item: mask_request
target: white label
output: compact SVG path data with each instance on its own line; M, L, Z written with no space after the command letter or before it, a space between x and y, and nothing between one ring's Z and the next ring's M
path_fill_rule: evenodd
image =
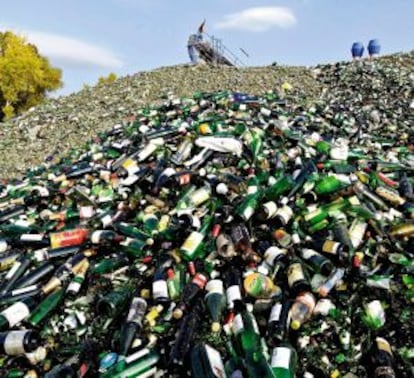
M163 298L169 298L168 291L167 282L164 280L156 280L158 281L154 281L152 285L153 297L154 299Z
M6 281L11 279L14 275L21 265L21 262L17 261L16 261L6 275L5 278Z
M41 241L43 239L43 235L39 234L22 234L20 238L21 241Z
M247 195L253 194L257 192L258 191L258 187L255 185L251 185L247 187Z
M169 177L170 177L176 173L175 169L174 169L170 167L167 168L163 171L161 175L163 175Z
M355 221L352 225L349 234L351 240L354 247L355 248L357 248L361 243L367 227L367 223Z
M196 206L196 207L201 204L208 200L210 197L210 191L205 188L203 188L196 190L191 196L191 200L194 206Z
M110 214L108 214L101 218L101 220L102 224L104 228L105 228L111 224L112 220L112 218Z
M217 279L213 280L209 280L205 288L208 293L224 293L222 280Z
M94 211L94 210L92 206L81 206L79 212L80 218L84 219L93 217Z
M79 292L81 287L81 283L76 281L71 281L67 288L67 292L75 293L75 294Z
M302 267L301 267L300 263L295 263L291 265L290 265L288 269L288 283L289 287L292 287L295 282L305 279L305 278Z
M98 244L100 243L100 239L103 232L104 231L94 231L91 236L91 242L94 244Z
M157 144L154 143L155 139L148 144L148 145L144 147L144 149L139 152L138 157L138 161L143 161L149 157L157 148L158 147Z
M6 241L4 240L0 240L0 253L1 253L5 252L8 248L8 245Z
M232 324L232 330L234 334L238 334L240 331L244 329L244 325L243 320L241 314L237 314L234 318Z
M234 304L233 303L234 301L243 299L242 298L241 296L240 287L237 285L232 285L234 286L230 286L226 291L227 300L228 304L229 307L232 308Z
M138 171L139 169L137 162L132 159L128 159L123 162L122 166L128 173L128 175L132 175Z
M288 206L284 206L278 210L276 214L278 216L279 216L283 223L284 224L286 225L289 221L293 215L293 213L292 209Z
M318 254L317 252L311 249L305 248L303 248L301 252L303 259L307 260Z
M271 266L273 266L275 261L278 257L282 255L286 255L287 251L285 250L283 250L275 246L271 246L273 247L269 247L265 252L264 257L266 262Z
M23 331L10 331L7 335L4 342L4 346L3 346L6 354L9 355L17 355L22 354L25 352L24 347L24 339L27 332L26 330L21 330Z
M120 181L120 185L123 186L129 186L133 185L137 180L138 182L139 177L137 175L133 174L131 175L130 175L124 179Z
M252 207L248 206L244 209L244 210L242 215L245 221L249 220L254 213L254 209Z
M263 203L263 207L267 210L267 218L269 219L274 217L278 209L276 203L272 201L270 201L264 204Z
M29 315L30 315L30 311L26 304L22 302L17 302L11 306L1 312L1 316L2 315L7 319L10 328L14 326L19 323Z
M278 347L273 350L271 362L271 367L274 368L280 368L289 369L290 360L291 356L291 351L289 348L283 347Z
M276 303L272 308L271 313L269 318L269 322L275 321L279 321L282 308L282 304L280 303Z
M208 345L205 345L205 348L210 367L211 367L211 372L213 372L214 376L218 378L225 378L225 372L223 362L220 353L215 349L214 349Z
M266 116L270 116L271 114L271 110L266 108L262 107L260 111L262 115Z

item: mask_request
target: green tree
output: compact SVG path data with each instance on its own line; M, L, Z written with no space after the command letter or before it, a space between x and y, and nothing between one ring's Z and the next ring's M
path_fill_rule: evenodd
M42 102L45 98L48 92L58 89L63 85L61 79L62 73L60 69L52 67L47 58L40 55L37 49L34 45L27 42L24 38L9 31L4 32L0 32L0 120L4 118L9 118L29 108Z

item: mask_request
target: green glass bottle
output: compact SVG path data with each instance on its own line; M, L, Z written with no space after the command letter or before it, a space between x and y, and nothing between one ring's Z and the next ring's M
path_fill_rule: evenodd
M48 295L33 311L31 315L28 319L27 322L33 326L37 326L43 320L56 308L64 297L65 291L62 287L53 292Z
M296 351L291 345L287 344L283 344L273 349L271 360L271 366L274 376L278 378L294 378L297 367L298 360Z
M197 231L192 231L186 239L182 245L180 249L180 253L183 258L188 261L194 260L194 259L199 257L202 249L203 241L205 237L211 228L214 219L214 215L205 215L204 219L200 229Z
M223 281L219 279L215 279L209 281L206 286L207 293L205 297L205 302L209 313L212 320L211 330L215 333L219 332L221 328L221 322L220 324L221 315L226 305L224 293Z
M5 331L15 326L28 317L37 304L33 299L29 297L30 298L25 298L20 301L14 303L10 306L0 312L0 331Z
M292 189L295 184L295 180L289 175L285 175L280 179L273 185L267 189L266 190L264 194L266 200L270 200L277 201L281 196L282 195Z
M345 187L346 185L340 180L334 176L324 176L320 181L316 183L314 190L317 195L324 195L328 194L333 193Z
M248 221L251 218L259 204L262 195L261 191L257 191L256 193L251 194L247 196L246 197L236 209L235 211L244 221Z

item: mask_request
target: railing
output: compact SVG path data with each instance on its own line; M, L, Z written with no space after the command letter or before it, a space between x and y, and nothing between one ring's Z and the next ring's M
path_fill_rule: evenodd
M239 67L244 67L245 65L242 60L238 57L228 48L222 43L221 39L216 38L207 34L208 33L203 33L203 37L208 37L203 39L203 41L195 45L195 47L198 51L201 57L206 60L210 63L217 64L222 64Z

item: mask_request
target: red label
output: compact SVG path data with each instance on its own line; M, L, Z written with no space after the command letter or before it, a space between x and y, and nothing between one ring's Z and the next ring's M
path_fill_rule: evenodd
M71 246L78 245L82 244L85 240L88 234L89 233L87 229L73 229L75 230L70 230L56 233L52 233L50 236L51 247L52 249Z

